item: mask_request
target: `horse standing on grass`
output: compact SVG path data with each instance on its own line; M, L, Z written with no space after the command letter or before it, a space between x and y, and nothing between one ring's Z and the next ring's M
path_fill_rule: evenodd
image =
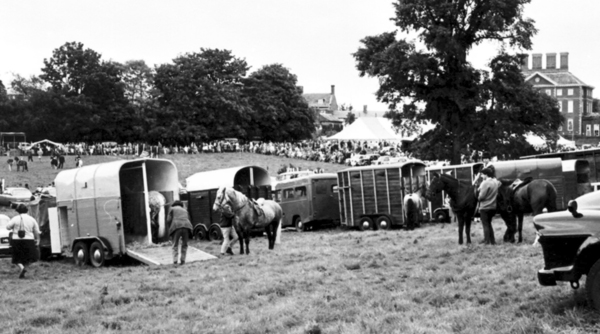
M404 221L407 229L413 230L415 226L419 226L423 216L423 203L422 199L426 192L427 191L425 182L423 183L416 192L409 194L404 197L403 209L404 217Z
M233 212L236 216L237 226L236 230L240 236L239 240L241 249L240 254L250 254L249 247L251 229L258 228L265 228L267 235L270 250L274 249L274 245L279 242L281 231L281 221L283 216L283 212L279 204L274 201L270 200L259 199L260 203L256 203L241 193L229 187L220 187L217 192L213 208L214 211L221 211L224 205L228 204ZM244 241L246 246L246 250L244 253Z
M475 186L470 182L462 180L458 180L450 175L445 174L433 173L430 180L430 184L427 193L427 197L432 198L443 191L450 196L450 206L458 221L459 229L459 244L463 245L463 230L465 230L467 244L471 244L471 239L470 232L471 224L477 205L477 198L475 195Z
M151 233L153 242L157 242L161 238L165 236L166 232L164 212L164 207L166 204L166 200L164 196L158 191L150 191L148 194L148 198L150 210L151 226ZM162 211L163 215L159 215Z
M531 213L535 216L543 212L544 207L550 212L557 211L556 201L557 197L557 191L550 181L543 179L535 179L528 178L516 184L512 181L502 181L502 186L499 188L497 200L498 204L498 211L507 225L507 229L504 238L504 242L515 242L515 235L518 230L518 242L522 242L523 215L527 213Z

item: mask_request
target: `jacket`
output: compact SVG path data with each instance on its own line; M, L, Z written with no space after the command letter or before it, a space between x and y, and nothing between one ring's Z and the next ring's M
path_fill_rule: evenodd
M167 223L169 227L169 236L171 236L176 230L181 228L188 229L190 234L192 233L193 227L190 221L188 211L182 207L176 206L171 208L167 219Z
M494 178L489 178L482 183L479 188L478 192L479 210L496 210L497 208L496 197L497 199L498 190L501 184L500 181Z

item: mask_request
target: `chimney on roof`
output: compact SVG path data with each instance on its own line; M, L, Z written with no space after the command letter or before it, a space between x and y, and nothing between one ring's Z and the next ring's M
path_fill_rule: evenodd
M335 85L331 85L331 95L335 95Z
M529 61L529 55L527 54L522 54L520 55L521 59L521 70L524 71L528 70L529 69L528 65Z
M546 62L546 69L556 69L556 53L547 53L546 56L547 61Z
M363 113L365 113L366 115L367 111L367 105L364 105L363 108Z
M561 53L560 54L560 69L568 70L568 57L569 53L567 52L563 52Z
M538 53L534 54L532 54L532 69L535 70L541 70L542 68L542 54Z

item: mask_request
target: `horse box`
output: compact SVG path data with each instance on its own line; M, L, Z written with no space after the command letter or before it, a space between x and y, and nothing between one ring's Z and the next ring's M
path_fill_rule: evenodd
M338 172L338 190L341 226L357 227L361 230L370 229L387 229L393 226L405 225L403 204L404 196L415 192L426 183L426 166L421 160L410 160L404 163L349 168Z
M81 167L62 171L55 178L56 193L56 208L48 208L50 224L50 253L55 254L73 255L76 264L83 265L90 263L96 267L102 266L107 259L127 255L148 264L156 265L172 263L170 247L148 247L168 240L168 232L165 223L165 210L160 210L162 217L158 218L159 226L154 241L152 235L149 199L149 192L154 191L161 192L168 204L179 199L179 184L176 166L170 160L156 159L140 159L136 160L123 160ZM188 256L188 262L213 257L205 253L195 257L197 251L193 249Z

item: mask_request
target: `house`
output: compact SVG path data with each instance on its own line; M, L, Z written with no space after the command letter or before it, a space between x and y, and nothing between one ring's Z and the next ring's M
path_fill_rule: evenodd
M335 95L335 85L331 85L331 93L321 93L303 94L303 98L305 99L308 104L310 108L313 108L317 110L321 113L326 113L331 114L338 110L338 106L337 101Z
M528 67L529 61L529 55L524 55L523 61L521 69L525 77L525 81L531 84L536 88L557 99L561 113L564 118L563 124L559 129L559 134L565 137L583 136L592 137L600 137L600 114L593 112L593 91L594 87L587 84L582 81L569 71L569 54L565 52L559 54L560 58L560 64L557 63L557 53L546 53L545 69L542 65L543 55L539 53L532 54L532 64L531 68Z

